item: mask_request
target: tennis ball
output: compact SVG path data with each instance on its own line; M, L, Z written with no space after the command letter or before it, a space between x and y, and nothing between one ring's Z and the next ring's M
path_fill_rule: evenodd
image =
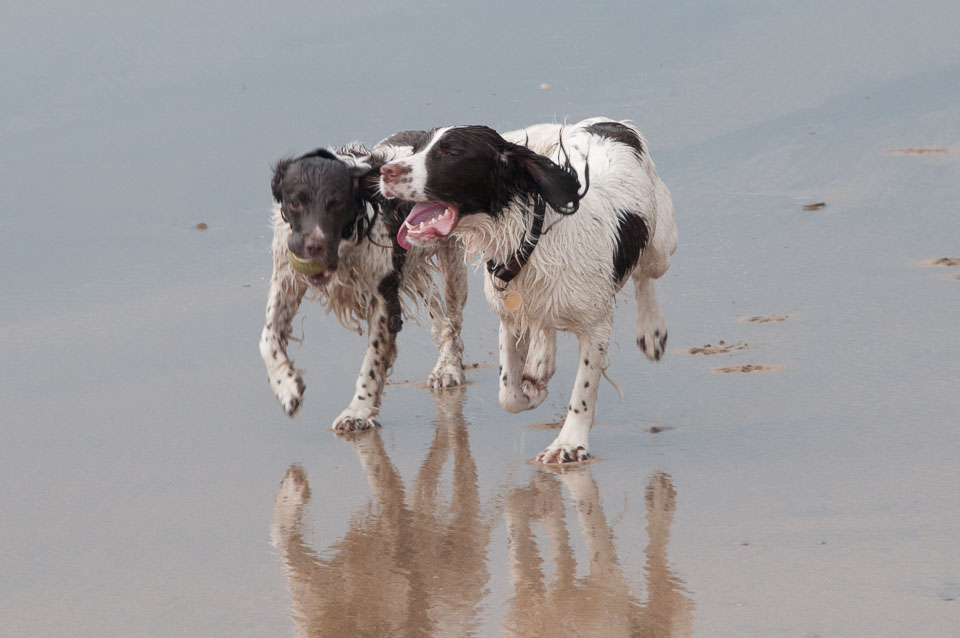
M288 257L291 267L296 271L305 275L310 276L319 275L326 271L326 267L322 264L308 260L301 259L288 250Z

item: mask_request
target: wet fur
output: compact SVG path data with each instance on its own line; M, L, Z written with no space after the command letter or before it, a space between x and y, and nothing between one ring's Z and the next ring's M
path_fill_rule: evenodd
M396 232L409 207L385 200L377 194L376 182L379 166L389 159L412 153L418 132L408 132L386 139L371 149L355 144L332 151L319 150L296 159L283 159L276 165L272 188L275 199L271 219L274 235L272 244L273 270L260 346L272 390L287 416L296 416L302 404L306 384L285 350L291 337L293 319L305 295L311 294L348 329L361 333L367 328L368 344L351 402L332 423L335 430L364 429L377 426L383 388L396 355L396 336L403 324L403 316L413 316L420 302L427 306L433 320L433 336L440 355L428 381L433 388L463 384L461 326L466 294L466 274L462 251L452 239L430 247L404 251L396 244ZM323 171L325 162L341 162L354 178L353 185L337 186L339 200L355 202L353 227L347 218L333 220L339 235L321 230L330 215L345 214L328 208L306 235L324 240L315 257L336 265L331 277L320 285L292 269L287 256L295 232L308 230L291 223L291 212L283 209L283 179L298 169L297 162L305 163L303 170ZM433 278L438 271L444 283L443 297L437 288ZM342 166L326 166L338 180ZM292 243L300 249L304 244L303 237L295 237Z
M574 332L580 342L578 372L563 427L554 442L537 457L546 464L579 461L589 457L588 435L593 424L599 379L607 364L607 347L613 319L614 297L629 276L633 278L637 301L637 344L650 360L659 360L664 352L667 334L657 301L653 280L664 275L677 244L671 195L658 175L644 139L632 125L603 118L592 118L572 125L542 124L504 134L499 140L476 127L449 127L435 131L430 141L411 157L398 160L393 165L410 165L410 175L424 175L423 180L388 187L399 196L415 201L441 200L464 206L454 233L463 240L467 253L495 263L505 263L519 247L530 224L537 196L549 201L543 235L522 271L507 287L521 294L523 306L513 313L505 308L501 293L490 277L485 278L485 296L500 319L500 404L510 412L537 408L547 396L547 385L555 370L555 330ZM465 177L461 162L439 161L437 150L448 140L468 139L457 128L481 132L480 149L455 150L462 155L485 154L492 167ZM543 184L504 179L502 175L525 170L522 162L503 168L498 163L523 156L519 148L528 149L552 159L554 168L544 167ZM561 210L569 191L567 163L586 190L574 215ZM456 172L460 179L452 181L445 171ZM497 196L476 197L494 190ZM464 184L473 190L464 194Z

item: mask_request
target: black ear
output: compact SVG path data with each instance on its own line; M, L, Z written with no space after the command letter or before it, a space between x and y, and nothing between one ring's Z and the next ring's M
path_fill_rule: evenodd
M297 159L320 158L333 160L337 160L337 157L330 151L324 148L318 148L310 152L304 154Z
M568 161L562 166L555 163L548 158L522 146L511 144L508 153L510 163L525 173L534 187L553 209L562 214L571 214L578 209L580 200L586 192L580 193L581 186L576 173Z
M292 162L292 160L288 158L280 160L274 164L273 168L274 174L271 183L271 188L274 200L278 203L282 203L282 199L281 184L286 170Z

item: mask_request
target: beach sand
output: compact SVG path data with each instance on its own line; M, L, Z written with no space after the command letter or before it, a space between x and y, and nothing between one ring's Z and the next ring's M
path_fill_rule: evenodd
M0 248L4 273L0 311L0 636L278 636L424 635L447 636L952 636L960 625L960 265L960 91L959 4L933 0L899 7L861 3L791 7L615 4L600 12L569 4L427 4L421 9L276 5L260 10L215 3L192 9L161 6L97 12L79 4L10 11L0 31L5 96L0 114ZM511 416L497 404L496 320L481 298L481 270L472 272L464 333L469 386L438 393L424 387L435 353L428 329L408 320L399 339L400 356L384 398L380 430L343 437L328 430L349 396L366 342L305 302L290 351L308 384L301 415L289 421L272 397L257 350L269 276L270 163L284 155L359 139L371 144L397 130L479 122L503 129L601 114L636 121L675 200L680 247L657 289L671 339L663 362L649 363L634 345L634 303L629 290L619 296L608 374L624 393L603 382L591 444L596 461L558 471L528 463L554 437L575 373L575 340L563 337L549 397L536 411Z

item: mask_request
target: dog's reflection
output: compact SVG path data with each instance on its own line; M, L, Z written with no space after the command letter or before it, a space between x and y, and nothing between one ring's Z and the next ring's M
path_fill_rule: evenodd
M302 513L311 493L304 470L295 464L288 471L277 492L271 534L274 545L282 551L288 572L294 622L299 636L456 636L477 634L476 619L487 586L486 552L491 528L481 517L476 465L470 452L466 425L462 415L465 388L459 386L435 394L438 416L435 436L409 495L376 430L339 435L352 443L372 490L372 505L350 521L350 529L341 540L319 555L304 541ZM443 466L453 456L453 487L448 501L439 492Z
M630 593L617 557L613 530L608 525L600 504L599 491L588 466L550 473L542 471L535 473L527 487L515 489L508 498L505 508L510 546L509 554L511 577L515 593L504 623L504 635L515 637L601 636L611 638L632 636L667 637L691 635L694 603L685 593L681 582L670 570L667 558L667 548L675 507L675 489L668 473L658 473L649 478L646 493L648 543L645 550L647 602L642 603ZM576 563L565 520L561 483L568 492L582 531L589 557L589 575L576 578ZM556 573L548 584L533 531L536 522L544 524Z

